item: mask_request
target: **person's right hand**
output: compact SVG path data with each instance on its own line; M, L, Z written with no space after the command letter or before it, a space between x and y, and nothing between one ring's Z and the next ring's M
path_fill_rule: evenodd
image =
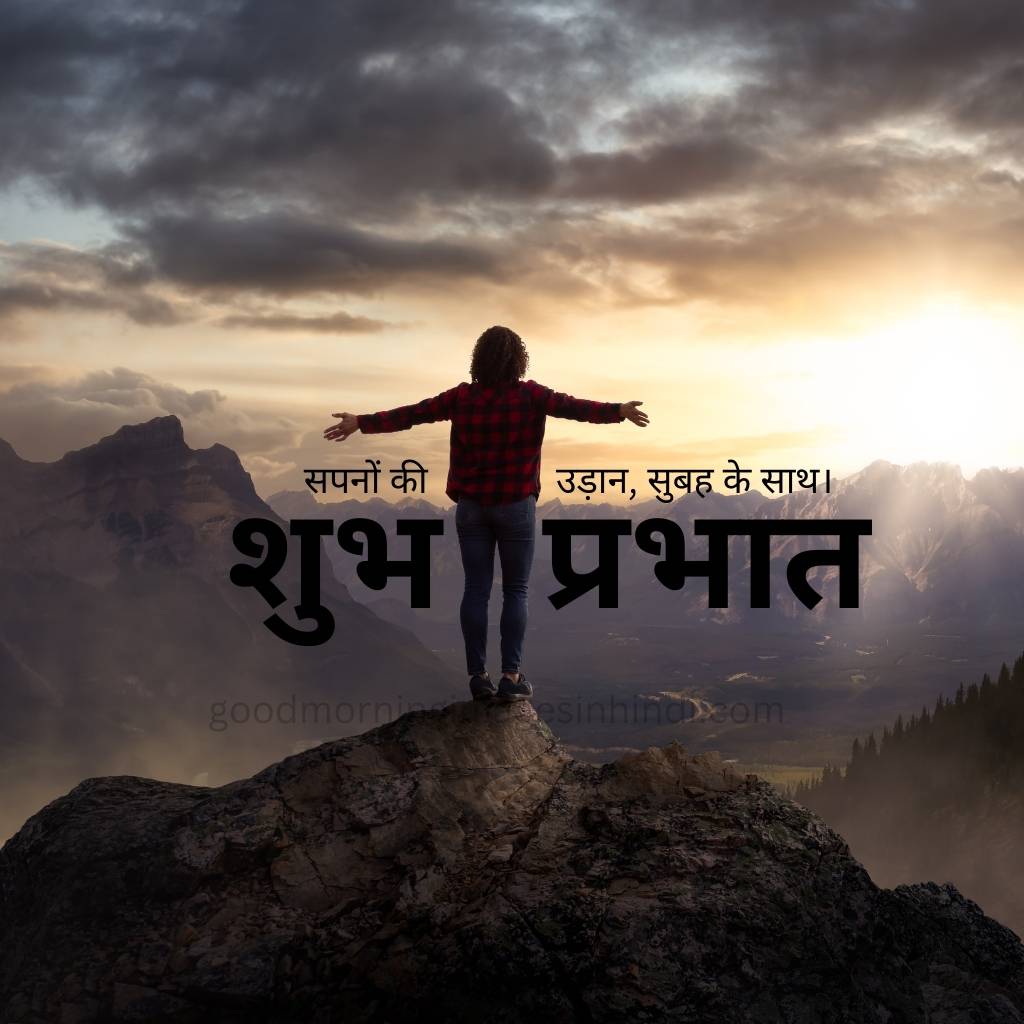
M649 418L645 412L639 410L638 407L643 404L642 401L631 401L620 404L620 413L627 419L639 426L644 427L648 424Z
M331 415L341 421L331 425L324 430L323 436L329 441L344 441L349 436L360 429L357 415L346 412L335 413Z

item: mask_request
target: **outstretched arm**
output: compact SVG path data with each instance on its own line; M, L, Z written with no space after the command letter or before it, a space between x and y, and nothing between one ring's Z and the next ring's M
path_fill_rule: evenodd
M627 419L639 426L646 426L648 422L648 415L637 408L643 402L633 401L624 403L600 402L577 398L534 383L535 401L549 415L587 422L600 423L620 422Z
M332 414L339 422L325 429L324 438L330 441L343 441L353 433L360 430L365 433L393 432L408 429L417 424L450 419L457 387L416 403L371 414L353 414L345 412Z

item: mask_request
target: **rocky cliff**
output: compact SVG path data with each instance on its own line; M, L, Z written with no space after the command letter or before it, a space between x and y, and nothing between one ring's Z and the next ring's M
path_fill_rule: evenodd
M830 828L753 776L739 778L714 757L690 757L674 745L597 766L572 761L529 706L454 704L441 711L414 712L361 736L334 741L276 763L253 777L212 789L123 777L89 779L36 814L0 852L0 1017L5 1023L119 1021L471 1021L902 1022L1017 1021L1024 1019L1024 950L1016 937L951 888L928 884L880 891Z

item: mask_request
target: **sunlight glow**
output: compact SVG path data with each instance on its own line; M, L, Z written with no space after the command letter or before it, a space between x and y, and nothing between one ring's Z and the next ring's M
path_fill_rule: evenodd
M968 475L978 468L998 464L1020 465L1024 460L1024 448L1018 402L1018 387L1024 373L1024 334L1020 325L1002 316L972 308L954 299L933 300L911 315L873 331L847 340L837 348L829 367L837 388L835 416L846 425L856 424L856 446L866 453L898 463L926 460L958 463Z

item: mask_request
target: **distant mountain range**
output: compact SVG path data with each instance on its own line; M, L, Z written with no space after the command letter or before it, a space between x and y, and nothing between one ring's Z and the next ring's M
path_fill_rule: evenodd
M835 568L812 569L809 579L824 599L810 611L791 594L784 571L792 554L807 547L835 547L836 537L775 537L771 544L771 608L749 609L749 540L739 536L730 543L730 608L708 609L706 579L690 578L682 591L667 591L654 577L655 556L642 552L631 538L619 539L619 607L600 608L594 591L556 611L547 598L559 588L550 566L551 541L538 530L525 658L544 694L558 704L585 699L628 704L628 722L574 713L560 718L556 727L567 742L596 750L682 740L695 749L719 749L742 760L818 766L844 756L852 739L1014 654L1024 616L1024 470L986 469L967 481L958 467L940 462L897 466L879 459L852 476L832 481L830 493L805 491L769 499L758 493L686 495L668 504L653 499L626 506L587 502L567 504L557 498L539 503L538 520L594 517L669 518L683 526L687 558L706 558L706 538L692 536L694 518L806 519L865 518L872 521L873 535L860 539L860 608L839 608ZM352 594L384 617L407 626L454 665L462 659L456 616L463 580L452 506L443 509L422 500L317 502L307 489L273 493L267 500L283 517L323 516L336 520L366 515L392 529L396 517L443 517L446 534L433 545L431 608L411 610L402 580L382 592L369 590L355 577L356 557L329 545L329 556ZM730 708L726 721L650 722L651 699L661 693L667 699L683 693L701 706L710 701ZM747 711L758 702L775 702L784 709L783 721L751 722ZM584 571L597 563L594 538L580 538L574 548L574 565ZM498 564L491 610L495 646L500 593Z
M785 567L793 553L808 547L835 546L835 538L772 538L772 609L749 609L749 558L747 538L737 537L730 542L730 608L708 609L705 580L695 578L680 592L669 592L653 579L655 557L639 551L631 541L620 540L620 605L614 616L616 623L676 625L684 621L741 624L746 628L805 628L808 624L847 629L899 624L916 624L946 631L1019 625L1024 619L1024 470L986 469L967 481L956 465L923 462L901 467L879 459L852 476L833 481L830 493L803 491L770 499L758 494L687 494L668 504L652 499L625 507L602 503L564 503L557 498L538 504L539 519L631 517L634 525L653 516L677 521L687 534L687 558L707 557L706 540L691 533L696 518L805 519L867 518L873 522L873 535L861 539L861 608L839 609L834 569L818 570L809 577L824 596L812 612L795 600L785 581ZM380 499L317 502L308 490L288 490L271 495L267 502L284 518L320 515L340 520L363 514L390 525L396 517L444 516L449 539L454 541L454 512L417 499L393 505ZM454 543L434 563L435 607L445 611L463 579ZM560 588L550 572L550 539L538 537L532 592L545 596ZM593 593L556 612L546 600L535 601L532 612L566 621L589 618L598 605ZM353 556L331 551L339 573L361 600L381 597L355 580ZM580 537L573 563L587 569L596 560L596 542Z
M220 444L196 451L187 446L178 417L167 416L130 426L49 464L22 460L7 442L0 441L0 676L0 780L5 794L0 836L14 830L31 810L88 775L129 772L187 781L200 772L211 782L244 775L306 741L362 730L406 710L400 699L451 700L454 686L442 663L408 632L384 620L352 598L324 565L323 600L336 617L336 632L330 643L318 648L293 647L272 636L262 623L271 611L255 593L229 582L230 565L244 560L230 540L236 522L251 515L281 520L260 498L234 452ZM289 600L278 612L290 618L299 593L290 568L278 580ZM306 727L301 725L303 701L330 701L332 710L308 714ZM223 701L225 728L211 729L213 702Z

